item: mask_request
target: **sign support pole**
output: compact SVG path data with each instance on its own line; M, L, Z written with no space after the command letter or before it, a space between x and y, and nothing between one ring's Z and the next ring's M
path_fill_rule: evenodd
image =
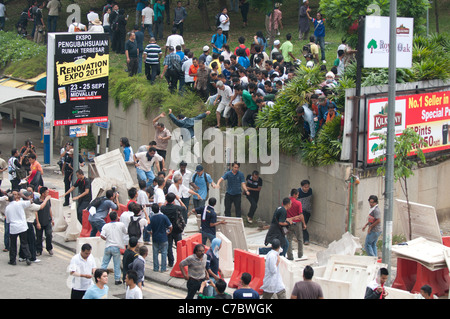
M390 16L389 65L388 96L388 113L387 136L386 159L385 192L384 212L383 231L383 245L382 262L388 265L388 272L391 273L391 260L393 212L394 178L394 161L395 151L394 147L395 139L395 108L396 86L396 51L397 49L396 38L397 0L391 0L390 5Z

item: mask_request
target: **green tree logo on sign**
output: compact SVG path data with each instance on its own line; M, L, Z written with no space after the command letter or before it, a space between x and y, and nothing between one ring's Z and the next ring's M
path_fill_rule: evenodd
M377 47L377 43L373 38L368 44L367 48L372 50L371 51L370 53L373 53L373 49L377 49L378 45Z

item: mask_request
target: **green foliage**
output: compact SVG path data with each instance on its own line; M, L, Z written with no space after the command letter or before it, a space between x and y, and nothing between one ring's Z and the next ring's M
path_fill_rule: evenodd
M96 139L93 134L91 126L89 126L88 129L88 135L79 139L79 148L82 149L95 150L97 143Z
M402 0L397 2L397 10L398 12L397 16L402 17L414 17L414 34L426 34L426 17L425 15L427 8L431 8L430 2L427 0Z
M390 1L386 0L320 0L320 9L330 26L336 28L347 36L348 42L351 46L355 46L357 42L357 38L355 34L351 29L352 25L358 20L359 16L369 15L373 14L383 16L389 16L389 11ZM425 14L430 5L428 0L401 0L397 2L397 16L402 17L414 17L414 30L415 34L423 34L426 30L426 19Z
M301 138L304 126L296 124L296 111L297 106L307 103L307 96L313 93L314 89L323 81L323 75L318 67L311 69L301 66L296 75L277 96L276 102L273 107L265 107L258 115L256 121L256 127L261 128L279 128L280 149L287 154L295 156L298 152L302 143L303 143Z
M307 165L316 166L322 166L331 164L339 160L342 145L338 138L340 131L340 116L335 118L333 121L323 127L316 135L316 139L312 142L306 141L302 138L303 132L303 120L297 118L296 110L297 106L302 105L309 102L308 97L323 80L323 75L318 67L311 69L301 66L296 75L283 90L279 94L273 107L266 107L257 114L256 125L259 128L279 128L279 142L280 150L288 155L299 156L300 160ZM337 101L343 100L341 93L345 91L342 88L338 93ZM354 83L348 78L345 83L349 84Z
M4 70L4 73L13 77L17 78L26 79L30 79L35 77L41 74L46 72L47 68L46 61L46 52L41 54L30 59L20 60L19 61L10 63Z
M182 113L188 117L195 116L206 111L206 106L197 94L188 90L181 95L177 94L170 94L166 80L158 80L152 86L145 76L141 75L130 77L119 67L110 69L109 84L109 94L114 100L117 108L121 104L125 112L135 100L141 101L142 107L142 111L145 117L149 116L153 110L168 112L170 108L175 115Z
M448 34L433 34L429 36L417 36L414 38L413 51L413 66L412 71L416 80L426 80L437 79L446 80L450 79L450 70L448 67L450 64L450 38Z
M333 120L322 127L317 134L316 139L311 142L307 141L301 145L300 154L300 160L305 164L309 166L324 166L332 164L340 159L342 144L338 138L340 131L341 116L336 116Z
M415 36L413 42L413 50L412 69L401 68L397 68L397 83L403 83L436 79L445 81L450 79L450 68L447 67L450 65L450 39L448 34L433 34L429 36ZM362 68L362 87L371 86L384 85L388 84L388 77L389 69L385 68ZM346 67L344 77L356 79L356 64L351 64Z
M2 48L2 52L0 55L0 69L3 69L10 64L14 64L20 61L25 61L29 64L31 58L36 57L36 59L34 63L38 63L46 68L46 53L47 51L46 46L40 45L19 36L13 32L8 32L0 31L0 47ZM20 73L16 73L16 76L22 75Z
M397 181L401 179L405 180L409 177L413 175L412 167L417 163L410 155L414 152L422 163L425 163L426 161L422 148L428 146L424 139L416 132L411 128L406 128L401 135L395 136L394 149L395 158L394 161L394 180ZM381 139L381 142L378 146L377 150L382 150L386 149L387 143L387 134L373 133L372 135ZM385 155L380 155L373 161L377 164L380 164L385 161ZM381 165L377 171L378 175L384 175L386 169L384 165Z
M373 4L377 5L380 9L379 15L387 15L389 11L389 1L385 0L320 0L320 10L326 19L328 24L332 27L336 28L343 32L347 33L354 22L358 20L359 16L366 15L374 11L368 11L369 5Z

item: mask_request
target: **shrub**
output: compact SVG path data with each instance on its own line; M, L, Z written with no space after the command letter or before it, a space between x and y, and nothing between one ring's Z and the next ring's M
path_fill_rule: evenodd
M15 33L11 32L6 32L0 31L0 46L2 49L2 53L0 56L0 68L3 69L9 64L15 62L28 60L36 56L42 57L40 62L46 67L46 53L47 51L46 46L40 45L28 40L21 37Z

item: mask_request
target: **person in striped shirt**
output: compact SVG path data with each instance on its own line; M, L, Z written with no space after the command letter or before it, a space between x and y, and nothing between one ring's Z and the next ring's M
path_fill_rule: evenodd
M144 50L143 57L145 60L145 74L148 80L153 84L157 75L160 73L160 59L162 55L162 51L160 46L156 42L155 38L151 37L148 44Z

